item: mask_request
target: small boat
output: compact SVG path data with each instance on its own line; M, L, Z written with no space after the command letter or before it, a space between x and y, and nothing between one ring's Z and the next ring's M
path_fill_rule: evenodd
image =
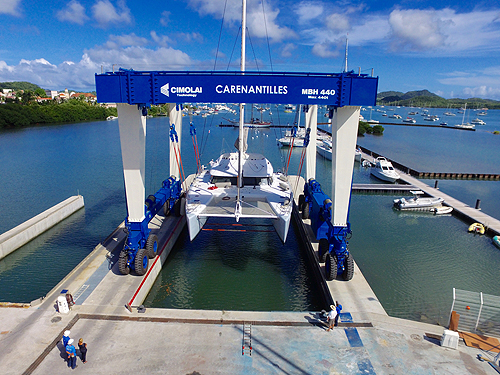
M485 228L483 224L479 223L474 223L470 225L468 229L468 232L472 232L476 234L481 234L482 236L485 232Z
M434 207L429 210L434 213L436 215L442 215L451 213L453 210L453 208L448 206L443 206L439 207Z
M380 179L384 181L391 182L395 182L401 177L396 171L393 166L391 162L387 161L386 157L377 157L374 162L375 162L375 166L371 170L371 174Z
M473 124L482 125L486 125L486 122L478 118L471 120L472 125Z
M495 245L500 248L500 236L496 235L498 236L494 236L492 240Z
M360 148L356 148L355 153L355 161L360 162L361 162L362 156L362 152Z
M406 199L404 198L394 199L393 203L395 207L401 210L405 210L426 209L430 212L432 208L440 207L444 201L444 199L440 197L419 197L425 193L421 191L410 191L414 197Z
M113 115L109 116L105 119L108 121L114 120L118 118L117 116L111 116Z
M408 117L405 119L403 119L403 122L410 123L416 123L416 120L414 118Z

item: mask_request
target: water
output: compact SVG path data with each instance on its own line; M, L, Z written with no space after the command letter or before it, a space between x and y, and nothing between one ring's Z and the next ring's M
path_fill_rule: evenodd
M28 302L48 292L124 219L126 213L117 120L66 125L38 127L0 132L0 170L2 177L0 185L0 232L6 231L79 191L85 198L86 208L0 261L0 301ZM398 317L444 323L450 310L452 287L497 295L495 277L500 261L500 253L489 238L467 234L467 224L453 217L401 214L394 212L391 207L394 196L353 194L350 217L354 234L349 245L357 263L388 313ZM192 244L183 233L165 265L165 269L146 301L150 305L198 308L276 310L306 310L318 305L314 282L309 279L307 267L292 229L284 247L275 233L218 233L202 232ZM419 170L436 170L438 165L459 172L469 156L480 161L486 172L498 173L499 136L483 132L386 126L382 137L366 136L357 140L360 144ZM168 118L148 118L146 168L146 192L155 192L168 174ZM493 181L469 181L443 180L438 182L441 190L471 205L479 198L484 212L500 218L499 182ZM222 115L205 118L194 117L204 164L226 151L232 151L237 129L217 127L222 120ZM251 151L264 153L278 170L283 166L287 151L275 148L275 140L281 136L280 129L262 129L250 132L249 147ZM190 120L184 117L183 160L186 173L194 172L193 148L187 126ZM326 192L331 188L329 161L317 158L317 176ZM356 165L353 178L356 183L378 183L367 170ZM289 171L296 175L301 149L295 149ZM489 125L494 117L500 118L500 111L490 111L484 119ZM293 122L293 116L281 113L279 123ZM273 120L277 122L277 112L273 109Z

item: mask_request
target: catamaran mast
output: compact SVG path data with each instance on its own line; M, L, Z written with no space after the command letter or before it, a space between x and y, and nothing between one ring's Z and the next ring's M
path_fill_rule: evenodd
M244 103L240 103L239 135L239 145L238 150L239 154L238 161L237 197L235 217L238 222L239 216L241 213L240 189L243 185L243 179L242 172L244 152ZM245 50L246 28L246 0L242 0L242 29L241 34L242 38L241 41L241 57L240 68L241 72L245 72Z

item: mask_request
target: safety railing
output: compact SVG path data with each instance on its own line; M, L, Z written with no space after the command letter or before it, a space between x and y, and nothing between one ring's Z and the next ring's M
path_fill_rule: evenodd
M459 319L458 328L460 331L464 331L492 336L500 337L500 297L492 295L462 290L453 288L453 300L450 315L451 319L451 312L455 311L460 315Z

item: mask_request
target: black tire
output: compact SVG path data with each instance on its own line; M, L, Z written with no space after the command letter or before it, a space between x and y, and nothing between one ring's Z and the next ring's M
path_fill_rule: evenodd
M352 257L350 253L345 259L344 267L344 271L342 272L342 276L345 281L348 281L352 279L353 278L354 270L354 262Z
M170 203L170 199L167 199L163 206L163 212L165 217L169 216L171 211Z
M122 251L120 254L118 262L118 267L119 271L122 275L126 275L130 273L130 268L127 263L128 261L128 256L127 251Z
M309 219L310 208L310 204L307 202L305 202L302 211L302 218L305 219Z
M158 239L156 235L152 234L150 234L147 239L145 248L149 259L154 259L158 253Z
M302 194L300 194L298 200L298 207L299 211L302 211L305 203L305 196Z
M319 257L319 261L320 263L324 263L326 259L327 254L329 254L329 243L327 239L323 238L322 237L319 241L318 252Z
M146 249L139 249L137 252L135 260L135 270L136 274L140 276L144 275L147 271L149 263L148 253L147 255Z
M333 257L329 252L326 256L325 261L325 277L327 281L331 281L336 279L337 273L337 259L335 255Z

